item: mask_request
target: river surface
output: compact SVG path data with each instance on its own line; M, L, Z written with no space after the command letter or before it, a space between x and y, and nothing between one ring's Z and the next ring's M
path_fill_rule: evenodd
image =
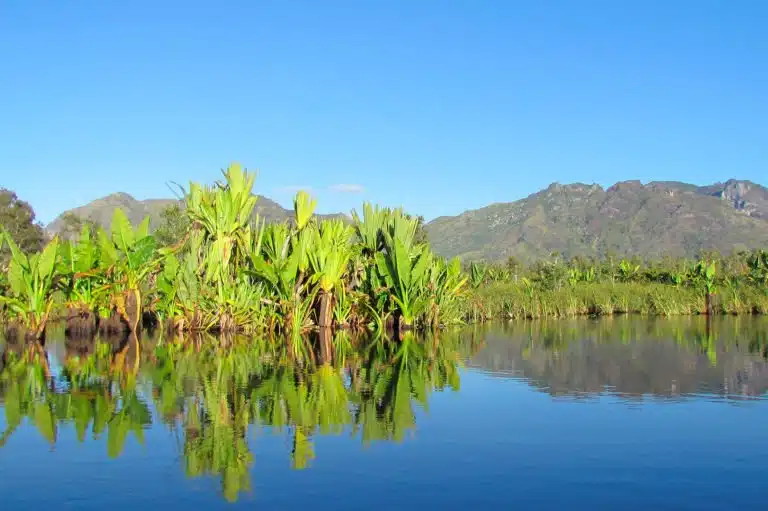
M511 323L472 327L427 338L408 337L401 343L337 333L332 348L318 349L316 339L297 344L206 337L171 340L152 336L100 342L67 340L54 328L43 347L0 342L0 509L337 509L768 509L768 318L660 319L617 317L609 319Z

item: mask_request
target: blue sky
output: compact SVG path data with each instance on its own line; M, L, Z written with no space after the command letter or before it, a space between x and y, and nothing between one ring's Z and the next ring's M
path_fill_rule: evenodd
M287 205L296 187L312 187L322 211L348 211L365 200L403 207L428 218L524 197L554 181L608 184L624 179L672 179L704 184L733 177L768 183L768 3L761 0L516 1L512 0L254 1L133 0L129 2L4 0L0 5L0 184L31 202L45 223L66 209L119 190L141 198L171 196L165 182L213 181L232 159L259 171L256 190Z

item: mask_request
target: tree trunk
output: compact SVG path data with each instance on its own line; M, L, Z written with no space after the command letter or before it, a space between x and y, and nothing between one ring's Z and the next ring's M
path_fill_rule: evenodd
M433 332L435 332L439 329L440 325L439 318L439 310L437 306L433 306L432 323L432 328Z
M125 309L125 319L128 324L130 331L135 333L138 332L140 326L141 312L141 292L137 289L125 291L125 301L124 305Z
M332 355L333 351L332 340L332 329L328 327L321 327L319 330L319 360L321 364L328 364L332 363Z
M330 328L332 325L332 310L331 306L333 297L332 292L321 290L319 294L318 326L321 328Z
M709 317L713 314L712 295L711 293L707 292L705 295L705 303L706 313Z
M402 314L400 310L396 309L393 314L393 330L394 336L396 341L401 341L403 337L403 327L404 327L402 318Z

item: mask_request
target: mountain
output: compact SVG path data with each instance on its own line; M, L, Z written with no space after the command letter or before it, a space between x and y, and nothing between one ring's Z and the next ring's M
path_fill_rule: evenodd
M146 215L150 216L150 226L154 228L162 224L162 212L168 207L174 204L182 204L176 199L156 199L138 200L128 194L120 192L93 201L85 205L64 212L48 225L45 229L51 234L61 233L65 225L65 218L70 214L84 220L90 220L101 226L109 227L115 208L119 207L125 212L131 222L136 226ZM279 222L293 218L293 211L282 207L277 202L259 195L254 211L268 222ZM318 215L322 217L332 217L345 216L341 214L334 214L330 215Z
M768 189L750 181L730 180L724 183L701 186L672 181L660 181L643 184L639 181L623 181L605 189L599 186L578 183L565 185L554 183L545 189L515 202L495 204L455 216L440 217L428 223L426 229L433 247L438 254L449 257L458 256L466 260L502 260L512 256L527 262L556 251L567 257L575 255L600 256L610 252L620 255L638 255L649 257L668 255L696 256L703 249L712 249L727 253L733 250L768 246ZM115 207L122 208L132 222L137 223L149 214L154 228L162 224L161 211L178 201L171 199L138 200L125 193L116 193L63 213L46 227L49 233L61 233L65 216L70 213L108 227ZM260 195L254 211L270 222L292 219L293 212Z
M458 256L466 260L501 260L511 256L528 261L556 251L567 257L576 255L599 256L611 252L621 255L640 255L648 257L667 255L696 255L702 250L718 250L726 254L733 250L768 246L768 189L750 181L731 180L703 187L679 182L651 182L644 185L639 181L623 181L605 189L599 186L578 183L566 185L554 183L544 190L514 202L495 204L455 216L439 217L426 225L429 238L436 252L447 257Z

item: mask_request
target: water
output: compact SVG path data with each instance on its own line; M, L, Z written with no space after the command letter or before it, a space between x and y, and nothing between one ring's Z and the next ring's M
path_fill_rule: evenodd
M339 334L334 351L316 350L313 361L297 362L282 346L259 348L236 339L187 339L181 347L156 338L99 344L67 341L54 331L44 348L5 344L0 389L0 486L2 509L187 509L191 508L330 509L766 509L767 504L768 414L768 318L743 318L660 320L622 317L612 319L490 325L396 345Z

